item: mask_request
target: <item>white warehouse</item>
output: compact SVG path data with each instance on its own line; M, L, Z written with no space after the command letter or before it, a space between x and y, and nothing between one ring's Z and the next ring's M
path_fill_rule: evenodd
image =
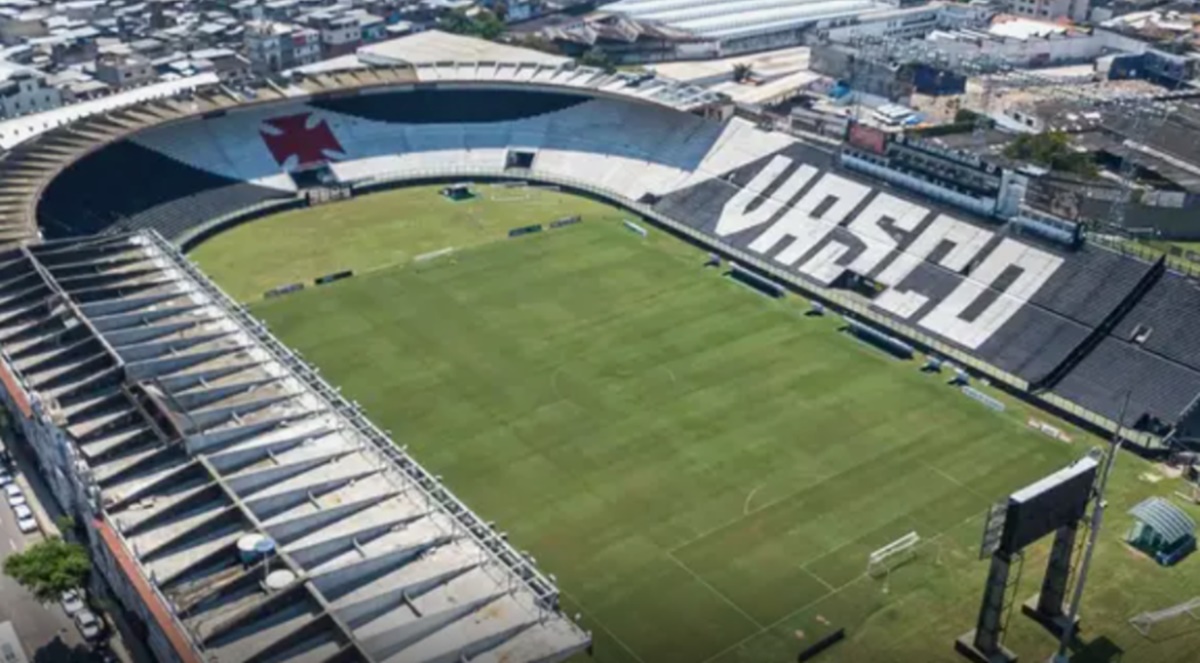
M714 40L723 55L801 44L807 32L814 28L828 29L873 21L873 15L879 15L880 20L887 21L886 15L906 3L900 0L620 0L603 8L605 12L621 13L637 20L656 22ZM930 29L936 21L938 5L930 5Z

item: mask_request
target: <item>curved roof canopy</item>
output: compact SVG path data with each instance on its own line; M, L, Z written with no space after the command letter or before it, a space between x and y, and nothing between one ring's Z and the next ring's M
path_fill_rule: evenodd
M1187 536L1194 536L1196 525L1195 521L1185 512L1177 506L1166 500L1158 497L1151 497L1133 507L1129 513L1140 521L1150 526L1167 540L1172 542L1177 541Z

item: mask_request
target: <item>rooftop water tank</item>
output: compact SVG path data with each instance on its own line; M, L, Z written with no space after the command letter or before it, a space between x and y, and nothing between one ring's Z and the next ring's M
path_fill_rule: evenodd
M288 570L276 570L268 574L265 582L268 589L274 591L282 590L288 587L295 581L296 577L292 571Z
M258 533L250 533L238 539L237 544L239 556L242 562L246 564L251 564L261 559L274 551L274 542L268 537Z

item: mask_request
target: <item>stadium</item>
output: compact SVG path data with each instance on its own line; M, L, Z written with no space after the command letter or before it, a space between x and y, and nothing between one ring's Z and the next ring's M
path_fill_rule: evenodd
M877 157L807 143L732 116L720 98L700 88L641 75L523 62L443 62L314 74L247 94L215 86L41 128L0 160L0 225L4 242L0 334L5 404L34 450L57 500L86 518L98 569L161 661L556 661L591 654L599 661L781 661L834 628L851 629L830 660L955 660L949 644L975 606L981 569L969 563L987 504L1083 454L1025 425L1060 416L1058 437L1120 434L1149 455L1196 444L1200 429L1200 289L1173 270L1036 226L1001 222L978 211L988 191L910 192L873 173ZM304 226L364 203L400 218L414 198L385 198L428 184L469 183L482 201L445 202L444 210L489 202L490 217L469 219L492 243L458 235L391 270L331 264L312 271L285 246L307 243L307 258L332 251L341 238ZM1173 602L1194 582L1174 568L1114 571L1095 622L1114 629L1135 611ZM871 346L842 338L834 311L884 349L912 348L958 367L989 389L983 406ZM914 566L890 575L883 591L863 578L867 554L913 530L935 543ZM1129 660L1190 661L1188 638L1151 641L1116 636ZM797 293L822 306L810 317L784 299L755 297L699 265L730 261L759 294ZM279 279L254 292L236 277L267 263L275 252L288 258ZM206 247L224 245L242 264L213 281L204 270ZM1045 645L1045 633L1014 624L1010 638ZM1147 492L1134 478L1116 481L1122 500ZM591 198L577 224L563 192ZM1104 558L1122 563L1116 542Z

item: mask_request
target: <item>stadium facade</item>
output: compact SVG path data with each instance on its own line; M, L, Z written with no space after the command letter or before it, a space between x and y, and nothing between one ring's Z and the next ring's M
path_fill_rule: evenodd
M58 500L86 524L100 570L123 604L145 622L153 650L166 661L555 661L588 646L590 638L559 611L555 583L472 512L192 266L175 247L255 216L304 205L309 188L335 186L358 194L420 180L490 178L547 182L603 197L783 283L1099 429L1114 430L1127 393L1131 402L1122 433L1147 449L1200 439L1200 289L1180 273L1060 234L1055 224L1003 213L1020 178L983 170L962 178L975 165L949 155L922 176L914 159L900 165L877 137L859 135L843 150L820 149L727 115L720 99L700 89L639 75L615 74L567 65L479 62L380 68L315 75L249 99L219 87L87 118L24 142L0 160L0 228L11 245L0 261L0 365L6 404L30 442Z

